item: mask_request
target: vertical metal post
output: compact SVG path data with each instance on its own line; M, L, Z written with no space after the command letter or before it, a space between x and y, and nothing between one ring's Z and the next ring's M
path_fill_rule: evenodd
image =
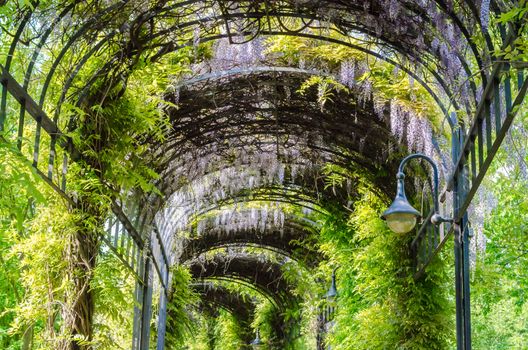
M150 330L150 323L152 311L152 293L153 293L151 273L151 257L148 253L145 258L145 271L144 275L143 296L141 319L141 337L139 350L149 350Z
M162 284L160 296L160 307L158 321L157 348L155 349L160 350L164 350L164 345L166 328L167 314L167 295L168 291L164 289ZM168 267L163 263L162 271L162 275L164 279L164 285L168 287Z
M324 350L324 346L325 322L324 311L321 309L318 315L317 324L316 345L316 349L319 350Z
M454 238L455 272L456 304L456 320L457 350L471 350L471 332L470 309L469 261L469 240L467 222L468 222L467 213L460 213L459 209L465 198L468 186L467 169L466 168L459 170L457 176L454 180L454 191L453 195L454 211L454 218L462 217L454 225ZM453 159L458 159L463 141L463 134L461 129L454 131L452 148L453 152Z
M141 257L139 263L139 276L141 276L142 280L137 282L135 292L136 305L134 309L133 339L132 350L149 350L150 322L152 310L152 287L150 254L146 253L142 254L137 254Z
M132 350L137 350L140 348L141 336L141 326L142 314L143 304L142 306L143 298L143 294L145 281L137 281L134 294L135 301L134 310ZM139 265L138 271L138 275L143 278L144 274L144 263L143 256L137 253L138 260L140 260L135 262ZM136 245L134 245L134 249L138 249Z

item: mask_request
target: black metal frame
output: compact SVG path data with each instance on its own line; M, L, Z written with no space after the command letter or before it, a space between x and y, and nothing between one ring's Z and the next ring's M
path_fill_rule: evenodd
M466 133L462 126L453 131L452 144L454 171L445 191L452 191L454 225L442 224L439 228L429 224L432 211L426 218L425 224L421 227L411 245L416 264L415 278L420 278L429 264L441 250L452 234L455 242L455 272L457 323L457 349L462 350L471 350L471 337L469 279L469 243L467 209L471 202L507 132L528 89L528 80L524 71L516 71L505 62L496 62L489 77L481 70L482 79L486 84L472 124ZM4 66L0 66L1 72L0 131L3 131L8 94L20 105L17 147L21 149L26 112L36 123L36 131L33 146L33 165L40 176L73 206L76 200L66 193L68 162L78 160L81 156L75 149L71 140L58 126L59 106L53 119L44 112L43 106L49 84L62 58L76 40L82 37L98 19L97 15L88 20L70 37L53 63L44 83L38 103L27 91L36 60L50 33L57 24L75 5L63 9L54 20L35 48L22 85L10 73L12 57L26 24L31 20L32 11L28 11L22 18L15 34ZM126 214L122 205L114 200L112 207L113 217L108 220L106 235L100 238L125 266L131 270L137 281L135 296L138 306L135 311L133 349L148 349L154 280L158 281L161 289L157 349L162 350L164 346L164 339L168 291L170 282L170 262L165 251L165 242L155 227L146 227L138 224L137 216ZM208 34L202 41L216 40L225 36L231 40L236 36L229 31L233 21L244 19L250 27L258 22L258 30L244 31L235 35L293 35L316 38L353 47L382 59L387 58L360 46L330 38L289 30L281 22L282 30L278 31L266 27L262 12L247 13L243 16L233 13L226 7L221 14L206 21L223 21L228 35ZM85 63L117 33L113 31L107 34L84 55L70 75L59 100L59 105L66 99L66 93L77 74ZM458 25L469 42L478 65L482 69L482 57L469 39L468 28L457 15L447 8L443 1L437 1L438 7L447 13L450 19ZM50 138L50 149L47 172L39 167L39 153L42 137ZM280 13L273 14L274 9L270 13L278 18L303 18L309 24L318 17L312 14ZM431 72L438 80L456 108L458 103L449 88L443 83L443 78L433 70ZM447 109L428 85L412 72L408 71L430 92L446 114ZM504 47L511 45L516 34L513 27L503 36ZM58 152L63 152L60 175L54 173ZM407 47L399 47L397 42L391 45L403 54L412 55L420 62L420 57L406 51ZM126 5L124 1L100 11L108 13ZM489 51L493 49L489 35L483 31ZM470 0L465 2L473 14L478 12ZM190 28L203 23L191 22L179 26ZM451 126L460 125L453 115L449 121ZM186 6L198 1L187 1L173 6ZM356 29L368 33L368 29L357 25ZM160 12L173 10L173 7L163 7ZM512 74L515 73L516 84L511 84ZM187 45L168 47L173 50ZM132 223L130 217L136 218Z
M473 122L467 133L462 128L454 129L452 136L452 155L454 170L448 182L446 191L452 192L454 224L442 224L440 228L430 224L430 218L435 212L434 208L429 212L411 245L411 249L415 257L416 267L415 279L421 278L429 264L437 255L450 237L454 235L455 273L456 309L457 350L471 350L471 330L469 260L469 235L467 210L473 198L510 127L517 112L518 107L522 102L528 90L527 72L521 69L516 71L508 64L502 61L495 64L483 93L481 102L478 106ZM504 38L504 47L511 45L513 38L513 33ZM512 74L516 77L517 82L515 88L511 82ZM447 214L450 209L443 209ZM453 113L452 120L457 117ZM443 193L444 200L447 193Z

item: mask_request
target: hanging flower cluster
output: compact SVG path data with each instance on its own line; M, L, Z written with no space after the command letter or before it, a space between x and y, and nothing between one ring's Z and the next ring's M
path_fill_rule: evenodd
M258 193L261 189L274 188L281 193L293 191L298 187L297 182L302 181L305 185L309 178L317 180L317 169L321 168L328 157L321 156L320 163L313 163L309 159L301 156L304 152L294 147L280 150L282 156L277 157L277 147L273 145L262 146L268 150L251 151L241 150L234 158L234 163L228 165L224 164L225 158L213 153L204 161L202 157L195 157L188 155L185 162L179 167L174 168L182 175L174 178L183 178L188 174L192 174L181 187L177 187L167 202L166 208L157 215L157 225L161 232L170 232L177 235L192 231L193 218L232 202L243 201L244 194L248 195L253 192ZM255 210L245 214L248 220L232 220L242 214L236 214L236 205L216 216L215 226L223 226L228 232L243 228L264 227L268 222L279 223L281 227L284 222L284 212L261 209L259 216ZM198 220L197 233L202 233L204 222ZM272 220L268 220L269 215L273 216Z
M268 205L263 205L257 208L252 208L249 210L240 210L224 209L214 214L212 218L208 217L203 219L199 219L196 228L196 233L201 236L205 231L209 234L215 234L219 235L226 234L228 235L233 232L239 232L251 230L257 231L263 233L270 230L277 229L283 233L285 214L278 202L272 208Z
M193 145L182 139L176 153L165 156L173 158L163 175L171 179L166 192L172 194L167 204L171 211L159 215L159 220L165 231L178 232L191 232L195 218L223 205L266 187L293 188L298 174L316 174L320 165L334 159L334 155L322 154L318 162L303 160L313 149L304 150L299 147L286 147L280 150L274 144L273 137L240 136L240 144L236 145L228 141L223 145L216 142L202 145ZM326 26L326 32L331 33L329 23L338 18L372 29L381 40L375 42L382 54L400 62L403 67L417 66L415 73L425 79L431 76L431 71L442 71L443 82L438 81L438 92L448 94L447 89L455 90L463 96L462 103L469 111L476 103L469 95L471 91L470 80L464 66L467 62L468 43L461 30L434 1L424 0L412 5L422 7L423 16L414 16L412 22L408 21L409 3L393 0L382 0L379 7L385 16L374 16L368 3L363 2L364 12L354 13L345 7L341 8L330 5L331 9L324 14L317 9L324 20L311 23L320 30ZM440 161L444 172L449 171L443 161L449 158L440 153L438 145L445 142L435 142L431 122L419 116L396 100L389 101L378 98L371 80L364 77L370 68L366 61L346 59L338 67L338 71L330 72L325 63L319 66L309 63L310 69L319 69L330 75L357 95L360 103L365 106L370 102L373 109L372 113L378 121L385 122L396 140L411 151L424 153ZM201 75L211 75L203 84L210 84L209 79L220 72L241 69L250 70L259 67L277 65L276 56L266 54L266 43L261 35L239 45L232 42L243 42L244 36L235 39L245 28L254 27L255 23L229 19L220 33L232 36L215 41L211 58L193 66L188 79L198 81ZM240 229L242 220L235 220L231 209L230 215L223 213L216 217L215 227L223 227L228 231ZM193 29L193 45L198 46L209 31ZM258 98L251 104L256 108L265 109L274 106L264 98ZM369 148L367 137L357 139L360 153ZM214 6L211 10L195 15L202 19L212 15L217 11ZM382 41L392 38L401 45L390 48ZM401 60L397 58L412 46L417 54L410 54ZM256 114L246 117L253 121L273 116ZM231 106L216 106L216 112L229 113ZM221 10L236 13L243 13L243 6ZM197 230L200 234L204 229L205 221L197 220ZM425 22L433 24L425 30L413 30ZM306 69L306 58L300 58L297 68ZM213 83L229 84L229 75ZM321 150L327 147L323 139L315 142ZM314 27L307 26L302 30L306 33L314 33ZM247 227L255 227L255 221L245 223ZM214 123L225 123L229 120L217 119ZM410 85L413 92L414 78L410 77ZM178 103L181 95L179 88L176 94ZM246 146L258 142L256 149ZM482 6L483 18L486 11L484 2ZM314 140L314 134L304 139ZM288 89L285 93L291 97L292 92ZM462 25L473 26L471 21ZM296 142L303 142L303 137L298 138ZM266 91L257 92L264 97ZM300 7L308 5L299 3Z

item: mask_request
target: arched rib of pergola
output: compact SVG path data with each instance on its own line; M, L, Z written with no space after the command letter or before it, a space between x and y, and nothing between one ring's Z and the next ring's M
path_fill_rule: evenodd
M197 282L192 285L192 289L199 295L204 307L212 304L227 310L240 322L242 327L247 331L249 331L254 314L255 306L252 300L249 300L248 297L242 294L234 292L217 283Z
M485 81L487 56L494 48L490 33L481 22L479 4L470 0L453 3L440 0L434 2L396 1L389 6L381 1L369 2L367 7L360 1L347 2L335 1L306 2L284 1L272 3L256 2L231 1L213 16L205 17L192 10L181 16L177 13L191 9L193 4L204 9L218 4L214 1L204 2L197 1L161 2L151 9L135 8L132 2L122 1L105 7L96 5L88 6L82 3L66 3L51 10L37 3L34 10L26 9L26 13L13 28L14 37L4 65L10 71L13 55L18 53L22 34L28 23L39 23L35 18L51 14L53 18L46 18L46 30L41 30L41 40L34 46L31 60L26 71L26 82L37 81L33 75L35 62L40 58L42 49L54 38L53 33L60 22L69 18L73 11L82 21L63 28L68 34L63 47L63 52L77 50L80 54L78 62L65 76L69 77L59 101L64 101L66 96L71 96L70 90L76 77L100 50L115 52L107 67L97 72L89 81L93 82L112 68L137 63L137 55L150 50L154 58L183 46L176 38L188 37L190 43L197 41L193 36L196 27L206 34L214 32L218 28L228 28L241 19L246 21L246 28L263 30L268 23L274 23L285 34L304 33L298 28L290 28L291 18L303 19L304 23L322 23L326 21L334 24L343 33L361 32L372 38L380 45L385 45L404 56L419 60L424 54L431 59L433 72L444 65L445 58L439 52L437 38L451 51L463 53L465 47L469 48L468 58L462 59L462 66L468 71L472 58L477 63L475 72L465 72L469 76L481 71L481 78ZM55 58L48 72L43 72L45 86L55 78L55 73L64 59L65 53ZM479 50L471 40L471 34L481 31L487 45L485 49ZM175 26L154 27L141 31L146 27L158 24L167 17L173 19ZM509 6L493 3L490 11L500 12ZM46 100L47 88L43 88L40 101ZM499 32L492 22L488 27ZM453 42L453 38L462 39L460 43ZM423 40L416 41L418 35L423 35ZM449 95L458 90L455 86ZM373 30L377 25L382 31ZM324 36L324 29L317 35ZM229 11L234 6L238 11ZM455 97L450 103L457 102Z
M189 261L187 265L193 278L197 281L220 280L229 280L240 281L253 286L257 290L262 294L274 301L275 305L281 310L285 310L293 305L297 303L297 299L291 293L291 287L284 277L281 268L279 264L271 261L265 256L259 256L252 254L247 254L240 253L232 255L224 255L217 254L210 258L199 257Z
M325 214L327 209L350 210L351 202L357 195L356 188L349 188L345 185L341 185L329 186L322 181L309 181L303 182L304 186L285 181L281 183L269 183L259 186L243 187L229 193L224 193L222 197L215 195L219 192L223 191L221 187L211 186L211 193L201 197L191 197L184 201L173 202L168 206L178 206L178 214L171 216L171 220L178 220L183 217L196 218L205 215L209 212L227 207L237 206L238 203L263 202L287 203L323 214ZM192 227L188 227L186 230L192 232ZM196 198L196 202L192 201Z
M296 137L307 150L324 154L328 152L336 158L342 157L341 164L351 163L364 168L366 173L384 173L380 170L385 168L387 174L393 173L398 165L387 161L391 152L398 152L399 139L391 133L390 117L383 112L377 116L371 100L360 102L349 95L336 94L335 102L329 103L322 112L313 91L302 96L292 93L288 100L284 99L284 88L296 89L303 82L302 77L288 75L270 76L268 71L266 74L257 74L251 79L235 77L219 84L208 84L203 88L179 92L179 109L171 111L173 127L166 142L156 152L161 156L158 165L161 174L173 174L178 171L201 177L200 173L187 171L189 158L208 157L212 154L220 155L224 152L233 155L232 150L266 143L277 144L277 153L280 147L288 148L287 141L290 137ZM384 181L387 185L392 179L379 177L374 181L388 192L392 186L382 185ZM265 95L265 85L273 84L276 96ZM176 188L160 184L164 193L171 193ZM424 140L434 153L436 144L430 140ZM321 143L310 141L319 139ZM262 118L253 117L262 114ZM216 161L223 162L221 158Z
M302 241L307 239L314 234L314 229L305 226L288 219L283 226L260 228L250 227L229 232L223 227L219 227L215 229L208 229L202 234L189 239L183 243L183 251L179 261L184 262L204 253L211 250L226 247L255 247L268 249L282 255L292 257L312 264L319 259L318 253L302 245Z
M218 308L225 309L238 319L239 324L242 328L241 339L248 346L255 336L251 324L254 317L255 308L255 304L247 299L246 295L236 293L217 283L205 282L200 282L193 285L194 290L199 293L202 302L199 304L199 308L214 315ZM285 330L285 321L282 314L280 316L280 310L277 310L276 318L271 326L274 330L275 335L280 339L272 339L276 342L287 342ZM295 322L295 320L289 320L289 322Z

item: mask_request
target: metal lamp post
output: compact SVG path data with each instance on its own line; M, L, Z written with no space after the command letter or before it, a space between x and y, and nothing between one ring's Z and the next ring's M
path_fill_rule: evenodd
M425 159L433 167L433 210L430 217L431 224L436 226L443 222L449 222L453 224L452 229L455 240L455 274L456 308L457 350L471 350L470 296L469 273L469 229L466 209L468 201L467 197L469 189L468 179L465 173L467 166L463 157L459 159L461 150L458 143L462 144L463 139L458 129L458 133L454 135L453 152L453 158L459 164L453 178L453 215L455 219L442 217L439 212L439 189L438 170L434 161L429 157L422 154L412 154L403 159L400 164L397 176L397 193L392 205L380 216L385 220L392 231L401 234L409 232L415 227L420 214L416 209L411 206L406 197L404 186L404 168L408 161L417 158ZM436 249L429 253L429 259L436 254ZM438 247L446 241L441 241L435 246ZM422 271L428 262L421 266ZM430 224L424 221L423 226ZM476 145L469 145L474 149Z
M405 193L404 182L405 175L404 169L409 160L420 158L425 160L433 167L433 191L434 213L431 218L431 224L438 225L443 222L452 222L452 219L443 217L439 214L439 203L438 196L439 188L438 169L434 161L428 156L421 154L412 154L403 159L400 164L397 175L397 190L395 199L388 209L382 214L381 218L387 221L387 224L392 231L399 234L403 234L411 231L416 225L417 221L421 216L420 212L410 205Z

